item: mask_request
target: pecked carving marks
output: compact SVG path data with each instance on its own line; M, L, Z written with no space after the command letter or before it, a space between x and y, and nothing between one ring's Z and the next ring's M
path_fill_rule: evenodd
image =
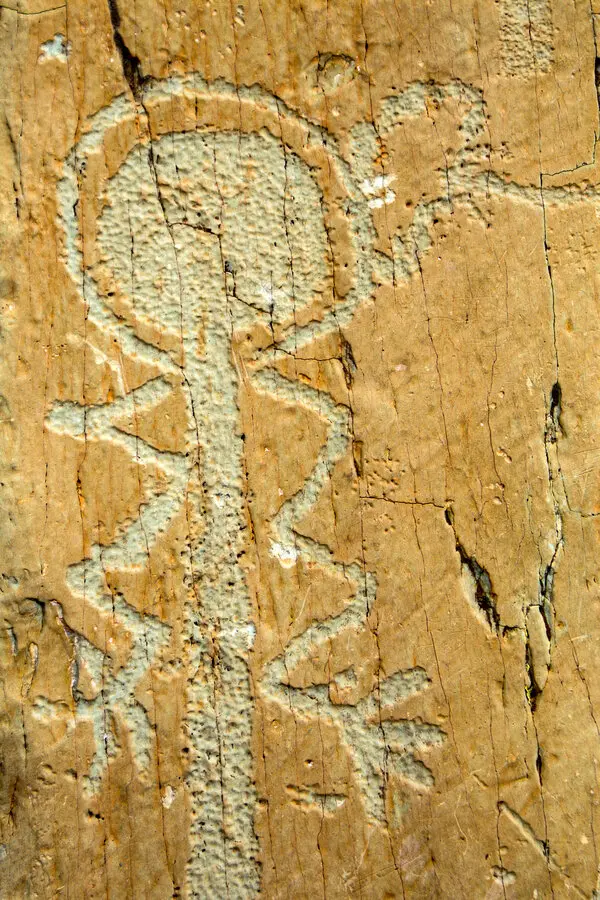
M339 333L381 280L397 283L418 277L421 257L431 249L435 216L460 202L479 216L490 193L541 206L540 191L501 180L487 171L484 142L485 116L481 93L457 81L444 85L413 84L381 105L379 132L359 124L349 136L348 160L341 157L332 138L259 89L241 89L192 77L140 84L147 109L171 105L174 97L202 105L205 125L148 134L144 116L110 176L99 182L85 172L108 133L139 114L132 101L121 97L98 115L68 161L60 188L67 265L86 299L90 321L113 338L122 354L150 363L162 373L133 391L121 380L121 397L101 406L56 405L48 417L48 427L86 441L91 435L122 444L139 465L151 464L163 470L170 487L147 503L136 520L107 547L93 545L88 558L71 566L66 579L73 595L111 613L133 637L128 663L117 672L97 646L81 637L77 642L81 666L103 675L104 691L78 699L78 714L94 721L97 750L88 774L88 787L94 791L115 748L105 710L111 706L130 728L136 765L146 768L153 754L152 730L145 710L136 699L136 687L149 666L159 666L171 631L158 617L143 616L107 588L105 570L144 568L150 549L184 507L196 525L190 526L186 583L186 663L189 668L187 728L193 753L188 776L193 818L189 881L198 896L253 896L259 883L258 850L252 823L256 799L250 746L253 704L248 665L252 637L251 604L241 561L249 540L237 396L245 380L258 392L316 411L327 425L327 438L304 484L262 528L270 539L271 557L285 569L304 562L343 576L353 589L345 609L296 635L265 668L255 689L305 719L325 717L338 728L369 817L374 824L386 823L386 791L394 774L421 790L431 787L433 774L420 758L445 739L438 725L398 717L394 703L428 689L428 675L419 667L382 678L357 702L334 703L353 673L333 672L328 683L294 687L293 669L347 629L364 630L377 593L376 575L363 560L342 566L328 547L299 534L298 522L311 510L351 443L352 427L350 409L326 392L275 372L277 361L320 336ZM439 177L438 195L415 206L410 224L390 237L390 254L376 250L375 214L393 203L398 185L380 168L381 144L406 117L425 116L430 105L450 100L463 110L461 148ZM176 389L186 396L185 452L162 453L118 424L165 401ZM321 804L333 816L342 798L325 798L308 786L294 785L294 799L302 808ZM73 213L96 204L95 234L86 236L86 268L81 254L80 224ZM569 187L544 190L545 203L570 203L582 196ZM474 580L492 597L491 582L469 559ZM241 132L240 121L257 123ZM349 267L343 283L336 275ZM339 266L342 243L347 257Z
M538 72L548 72L553 61L553 32L551 4L550 0L502 0L500 14L501 58L504 71L509 75L522 76L531 76Z
M250 748L252 705L247 658L252 639L248 591L239 561L247 543L242 471L242 440L237 431L238 369L232 350L232 331L262 321L272 325L295 319L295 311L317 298L332 304L327 243L318 188L307 167L287 152L273 135L206 134L168 135L154 142L151 150L136 144L105 189L104 212L98 222L96 264L84 276L91 318L117 335L125 349L159 365L165 374L103 407L57 404L48 416L48 427L86 441L92 435L126 445L140 465L153 460L171 475L171 488L164 497L152 501L130 528L106 549L94 545L90 558L70 568L66 578L73 594L101 608L108 608L134 638L128 664L118 672L99 675L105 666L102 652L83 638L77 640L80 664L90 673L92 686L104 685L93 697L80 698L77 711L94 722L97 750L88 775L88 788L96 790L105 764L116 752L106 702L127 721L138 767L149 767L152 732L145 713L136 698L136 688L149 664L160 665L160 653L170 634L159 621L153 631L135 609L109 595L104 574L107 559L113 569L143 566L144 555L180 509L191 481L197 478L198 449L202 449L200 500L192 514L203 525L190 540L187 619L188 712L186 724L193 753L187 779L193 815L188 875L193 892L203 896L254 896L258 887L257 849L253 826L255 802ZM181 380L188 400L187 454L160 453L140 438L124 433L119 424L146 406L157 407ZM138 342L141 329L154 327L164 336L171 333L173 353ZM66 222L68 258L79 268L76 229ZM62 184L65 213L71 209L73 181ZM130 324L113 315L110 298L117 296ZM327 472L321 468L312 486L316 491Z
M395 703L426 688L430 682L423 669L416 669L398 672L380 680L373 691L355 704L334 704L330 699L331 685L313 685L302 689L286 686L288 702L296 714L326 712L327 716L336 724L351 751L354 767L354 775L362 794L369 817L375 822L385 824L387 820L385 805L388 782L391 775L400 777L418 789L429 788L434 782L432 771L416 756L440 744L446 739L443 730L435 725L411 719L393 719ZM270 677L282 675L276 669Z
M98 236L103 262L134 307L137 316L172 330L187 343L186 365L191 365L199 350L188 341L196 342L204 294L226 291L220 306L229 306L234 327L257 319L283 321L293 316L294 309L306 306L315 295L327 291L327 243L324 227L315 214L322 203L316 183L295 154L283 152L280 141L270 135L248 134L241 142L235 134L184 134L167 135L153 143L152 155L156 169L156 189L147 149L139 147L131 154L111 182Z
M106 549L93 545L90 557L71 567L66 578L73 594L111 613L133 637L128 664L112 673L101 650L82 637L76 640L80 665L103 690L78 700L78 713L94 722L97 750L88 774L88 789L97 789L105 764L116 751L108 705L127 723L138 767L147 769L152 756L152 729L135 691L149 665L158 666L171 632L163 622L138 613L121 598L112 598L105 579L105 569L143 567L149 549L180 509L195 478L200 499L190 513L202 524L190 537L187 619L188 710L186 724L192 751L187 781L193 815L188 879L195 895L253 897L258 887L258 851L253 825L255 798L250 747L253 703L247 655L252 641L250 601L240 561L248 541L237 405L240 371L260 391L316 410L327 422L327 440L311 474L270 524L272 554L284 568L302 560L344 573L355 593L343 614L309 628L266 667L260 691L306 717L328 716L337 726L350 755L370 818L385 822L385 788L391 772L425 788L433 776L414 754L440 742L444 735L433 725L392 719L394 702L404 694L424 689L428 681L423 671L392 675L354 706L336 707L323 684L304 690L290 688L286 674L324 640L332 639L346 627L363 628L376 594L375 576L360 564L342 567L327 548L296 534L296 522L313 506L350 440L349 410L324 393L278 375L270 366L283 353L343 325L370 291L373 233L367 196L350 181L348 166L331 151L321 153L321 168L307 165L301 154L315 151L304 138L295 151L281 143L281 105L276 104L269 131L241 134L235 130L166 134L150 144L136 143L104 186L92 265L84 272L72 213L77 196L85 204L85 153L101 145L103 132L131 114L119 100L112 116L105 112L83 140L61 185L68 262L75 280L84 287L90 318L119 341L122 351L153 363L163 374L105 406L56 405L48 417L48 428L86 440L93 435L125 445L138 462L161 466L171 484L168 491L149 502L135 522ZM119 427L139 409L156 407L181 383L188 401L187 454L161 452ZM354 277L343 297L335 297L333 274L336 262L324 218L339 201L323 194L322 171L341 184L350 249L354 248ZM234 351L234 333L262 322L272 333L273 345L263 352L257 345L243 364ZM341 798L316 798L334 815ZM306 789L298 785L293 801L306 806ZM160 333L160 345L139 336L154 333ZM169 99L176 89L158 85Z

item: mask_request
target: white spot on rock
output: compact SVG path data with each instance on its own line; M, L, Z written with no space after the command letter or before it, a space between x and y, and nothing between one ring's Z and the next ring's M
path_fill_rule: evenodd
M167 785L163 792L162 800L162 804L165 809L169 809L171 806L175 798L175 792L172 787L173 786Z
M291 568L296 564L298 553L295 547L291 546L285 546L277 542L273 542L270 549L270 552L273 557L279 560L280 564L285 568Z
M391 203L395 200L395 192L388 188L396 176L391 175L379 175L371 179L365 179L360 186L364 196L370 198L367 205L371 208L378 208Z
M52 39L47 41L41 45L39 60L43 61L55 59L65 63L71 49L71 45L62 33L57 33Z

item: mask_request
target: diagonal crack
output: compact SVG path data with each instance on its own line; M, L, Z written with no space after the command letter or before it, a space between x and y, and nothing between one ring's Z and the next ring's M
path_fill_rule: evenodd
M127 82L133 96L137 101L140 99L141 89L146 79L142 72L141 62L138 56L131 52L124 39L121 32L121 17L117 2L117 0L108 0L108 4L115 46L120 58L124 77Z
M458 537L454 523L454 516L451 506L445 509L445 519L452 529L454 534L456 550L460 557L463 569L467 570L474 582L474 599L477 606L483 615L493 633L498 634L501 624L500 617L496 606L497 597L494 591L489 573L478 561L475 557L468 554Z

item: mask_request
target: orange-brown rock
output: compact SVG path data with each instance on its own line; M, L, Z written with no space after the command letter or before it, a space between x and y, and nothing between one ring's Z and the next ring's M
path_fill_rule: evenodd
M581 0L161 0L6 0L0 8L0 342L0 551L0 897L12 900L322 898L512 900L600 898L600 467L600 169L595 157L600 130L595 33L600 4Z

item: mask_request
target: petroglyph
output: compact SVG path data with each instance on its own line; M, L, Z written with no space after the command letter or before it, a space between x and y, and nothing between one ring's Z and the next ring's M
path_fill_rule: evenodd
M150 549L184 508L194 517L187 566L187 634L188 706L186 724L192 751L187 785L192 801L192 846L188 872L196 896L254 896L259 884L258 851L253 822L256 799L250 746L254 689L302 717L324 717L338 727L370 820L384 824L390 777L399 777L421 791L433 785L433 771L420 757L445 740L440 726L398 716L394 704L428 688L429 676L421 667L380 676L372 691L351 703L332 701L332 690L353 684L353 671L333 672L329 683L293 687L293 670L347 630L364 630L376 599L377 579L363 559L342 565L328 546L301 535L296 525L312 509L351 442L350 408L323 391L279 374L273 366L320 336L341 332L380 281L399 283L418 276L421 258L431 248L433 223L460 203L482 218L491 195L508 196L539 207L597 198L597 189L524 187L488 172L484 104L480 92L458 81L442 85L415 83L381 103L376 125L356 125L343 152L329 133L291 112L282 101L256 88L243 88L190 76L144 83L140 105L123 95L97 114L68 159L59 189L66 264L86 303L87 320L115 339L122 353L155 366L161 373L131 391L121 378L122 395L104 405L54 404L46 427L82 441L111 440L126 449L140 466L151 465L162 471L169 486L141 507L139 516L106 547L98 544L66 573L73 596L111 614L132 637L127 663L119 669L88 639L77 636L78 666L90 675L93 696L83 695L75 677L78 715L93 722L97 748L86 779L93 792L116 749L117 717L128 729L138 767L147 767L153 751L153 730L135 691L149 667L159 667L171 631L159 617L139 612L109 590L105 574L111 570L139 570L147 564ZM244 557L251 538L246 510L243 436L239 432L238 390L248 382L258 392L313 411L327 423L327 438L303 487L283 502L270 523L271 555L285 570L305 561L346 578L354 592L342 612L310 625L266 665L261 683L251 687L247 660L254 636L251 602L244 572ZM397 185L379 161L386 141L405 119L424 116L447 103L459 109L461 148L439 177L439 195L415 204L410 223L391 237L390 252L378 249L373 216L395 201ZM188 415L185 453L160 451L118 424L163 401L180 387L186 392ZM345 803L342 795L325 796L298 785L289 788L295 804L322 807L331 815ZM343 232L349 256L341 259L335 229Z

